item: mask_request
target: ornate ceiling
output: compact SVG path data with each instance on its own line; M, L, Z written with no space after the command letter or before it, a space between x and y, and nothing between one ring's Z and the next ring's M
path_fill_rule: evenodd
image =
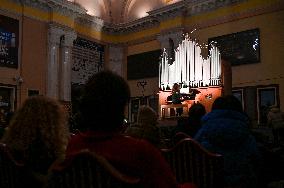
M109 23L117 24L121 23L125 23L147 16L147 12L164 6L170 4L177 2L182 0L67 0L79 4L86 9L88 14L101 18L105 21Z

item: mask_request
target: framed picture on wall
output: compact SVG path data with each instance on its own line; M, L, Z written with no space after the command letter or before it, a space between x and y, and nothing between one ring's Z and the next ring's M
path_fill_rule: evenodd
M244 64L259 63L260 61L260 32L258 28L256 29L248 30L221 36L216 37L208 39L208 44L213 43L217 44L216 45L220 50L221 55L222 59L224 59L230 62L232 66L234 66Z
M267 121L267 115L271 106L278 106L278 87L276 86L268 86L270 87L265 87L257 88L257 96L258 104L257 102L258 116L258 123L261 125L266 125Z
M19 21L15 19L2 15L0 15L0 66L5 67L14 68L18 68L18 56L19 36Z
M140 99L138 98L131 98L130 103L130 111L128 112L129 116L130 123L131 122L136 122L137 118L138 111L140 104Z
M236 90L232 90L232 95L234 95L241 103L244 110L244 102L243 89L238 89Z
M159 50L150 51L138 54L127 56L127 79L130 80L136 80L148 78L158 77L159 75L159 65L161 53L161 52L160 48Z

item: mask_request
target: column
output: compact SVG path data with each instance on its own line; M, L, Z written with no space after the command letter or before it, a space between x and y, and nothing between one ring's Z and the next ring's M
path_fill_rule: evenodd
M72 52L73 42L76 38L77 36L75 32L69 31L70 32L65 32L64 39L64 40L61 44L61 50L60 71L59 82L60 80L60 100L65 101L71 101L71 78L72 58Z
M223 59L221 61L221 76L222 74L221 78L221 80L222 78L221 83L223 83L223 93L224 95L228 95L232 94L232 71L231 64L230 62Z
M109 46L109 69L116 73L120 75L123 75L122 69L123 65L123 61L124 51L123 46L116 46L113 45Z
M59 50L60 38L64 33L62 29L53 25L50 25L48 32L48 51L47 80L47 90L46 92L48 97L58 99L59 83L58 84L59 70Z
M166 52L169 53L170 47L169 41L169 37L166 35L161 35L157 37L157 39L160 43L161 47L161 50L166 49Z
M183 35L183 31L177 31L175 32L170 34L169 36L174 42L174 47L176 48L181 44L183 39L184 39Z

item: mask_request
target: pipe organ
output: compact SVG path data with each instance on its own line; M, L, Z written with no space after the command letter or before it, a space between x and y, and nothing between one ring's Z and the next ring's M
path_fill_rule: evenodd
M221 57L219 49L212 42L209 46L210 48L208 57L204 59L201 53L201 46L197 42L192 40L187 34L184 39L175 50L175 61L170 63L167 53L164 48L162 55L162 59L159 66L159 85L161 90L170 90L174 83L178 83L184 87L189 87L194 88L198 87L215 86L219 86L221 83Z

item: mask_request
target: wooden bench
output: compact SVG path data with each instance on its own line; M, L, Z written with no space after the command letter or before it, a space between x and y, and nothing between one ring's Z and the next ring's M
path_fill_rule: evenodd
M47 184L44 188L96 188L110 188L114 187L119 188L137 188L141 187L139 178L134 177L126 175L121 172L113 166L103 157L93 152L86 150L82 150L82 151L72 156L69 156L63 163L54 162L50 168L50 172Z
M176 176L178 183L192 182L197 185L198 188L218 188L224 186L224 174L223 170L224 166L223 161L223 156L219 154L209 152L204 148L199 143L192 139L191 137L181 139L174 147L167 149L161 149L162 154L165 158L168 163Z

